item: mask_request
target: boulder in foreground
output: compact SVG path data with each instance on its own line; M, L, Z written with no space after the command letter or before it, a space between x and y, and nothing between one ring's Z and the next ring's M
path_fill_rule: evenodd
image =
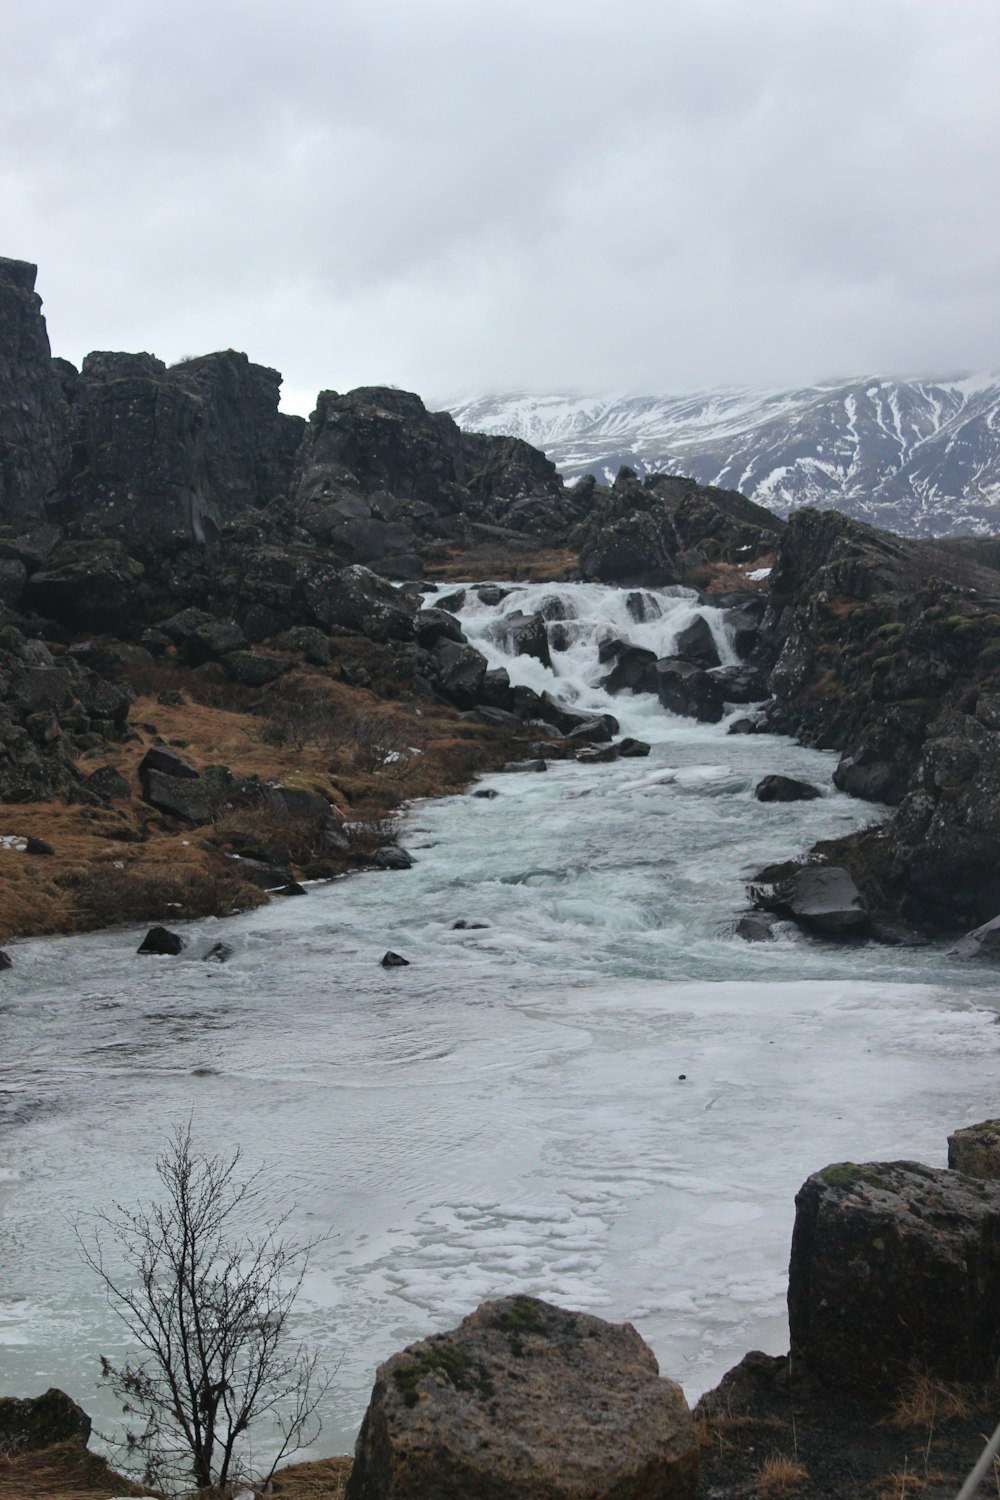
M67 1395L56 1387L35 1398L0 1397L0 1453L9 1456L17 1453L47 1448L55 1444L70 1441L86 1446L91 1430L91 1418Z
M969 1177L1000 1180L1000 1119L990 1119L956 1131L948 1137L948 1167Z
M660 1377L654 1355L630 1324L613 1325L589 1315L564 1310L524 1295L483 1304L456 1328L410 1346L380 1366L358 1442L345 1500L554 1500L679 1500L696 1494L699 1450L681 1387Z
M831 1386L889 1392L916 1368L946 1381L993 1380L1000 1347L1000 1184L907 1161L862 1164L840 1163L810 1176L797 1196L789 1275L788 1297L792 1359Z

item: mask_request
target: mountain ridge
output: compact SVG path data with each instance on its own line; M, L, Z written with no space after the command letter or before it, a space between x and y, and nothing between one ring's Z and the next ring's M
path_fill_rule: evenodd
M864 377L789 388L730 388L678 396L507 392L474 396L450 403L447 408L462 428L488 433L511 433L543 449L569 482L589 472L607 484L624 464L642 477L657 472L688 475L703 484L738 490L782 516L805 505L838 509L858 519L905 535L990 534L1000 530L1000 374L992 371L943 377Z

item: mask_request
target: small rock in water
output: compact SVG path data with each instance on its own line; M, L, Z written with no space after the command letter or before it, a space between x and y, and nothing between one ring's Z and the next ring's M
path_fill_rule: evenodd
M13 963L8 953L4 951L0 951L0 971L4 971L13 967Z
M548 768L545 759L532 759L521 761L515 761L504 764L503 771L510 773L535 772L545 772Z
M409 966L410 961L399 954L390 950L385 953L381 961L381 965L386 968Z
M774 936L773 926L770 920L761 914L754 913L744 915L737 921L734 929L735 935L748 942L772 941Z
M483 788L472 791L472 796L479 799L495 799L499 794L496 789L488 788Z
M222 941L218 941L204 956L203 962L216 962L221 964L227 962L232 955L234 951L230 945Z
M298 882L294 881L290 881L282 886L276 888L273 894L287 896L303 896L307 894L306 889Z
M469 921L465 919L460 919L453 923L453 930L479 930L488 928L490 924L480 921Z
M649 756L651 746L646 742L629 737L624 737L617 746L619 756L623 758L640 758Z
M780 774L771 774L761 779L755 788L754 795L757 800L764 802L787 802L816 799L822 796L820 789L809 783Z
M415 862L412 855L399 846L384 846L375 853L375 863L377 867L387 870L405 870L410 868Z
M148 932L137 950L138 954L168 955L173 956L179 954L184 949L184 940L180 935L161 926L153 926Z

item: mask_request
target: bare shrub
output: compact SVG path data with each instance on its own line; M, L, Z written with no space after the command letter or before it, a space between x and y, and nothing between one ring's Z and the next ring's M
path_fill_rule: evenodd
M57 884L73 896L75 905L84 918L85 925L99 927L150 921L191 919L211 915L221 917L260 903L263 895L232 870L209 871L188 866L176 875L162 869L126 865L122 868L102 863L68 871L57 878Z
M130 1423L124 1436L125 1463L148 1484L175 1490L190 1484L222 1494L240 1472L239 1447L266 1416L276 1427L280 1441L267 1480L281 1459L318 1435L317 1406L330 1383L318 1370L316 1357L289 1341L290 1314L307 1272L310 1248L284 1238L285 1219L267 1223L261 1233L249 1234L240 1227L255 1206L257 1176L239 1177L240 1154L208 1156L194 1150L190 1127L178 1128L156 1164L163 1200L132 1209L120 1203L98 1213L92 1233L76 1228L82 1258L101 1280L109 1301L142 1353L117 1365L102 1357L103 1380L120 1400Z

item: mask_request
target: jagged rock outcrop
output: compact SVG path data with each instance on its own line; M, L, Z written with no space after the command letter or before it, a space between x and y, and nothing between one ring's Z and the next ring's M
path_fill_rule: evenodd
M0 1454L10 1457L23 1452L46 1448L58 1443L73 1442L85 1447L89 1439L92 1425L90 1417L64 1392L56 1388L51 1388L37 1398L0 1397Z
M905 1162L833 1165L809 1177L797 1196L788 1292L792 1361L831 1385L890 1391L916 1368L944 1380L993 1380L1000 1346L1000 1184Z
M114 538L141 557L188 542L214 541L222 522L253 505L264 505L287 490L304 422L278 412L280 376L231 350L201 357L170 368L150 354L99 352L87 355L71 394L71 459L47 513L76 538Z
M67 407L59 371L52 361L45 322L41 314L41 300L34 291L37 268L29 262L0 258L0 521L14 528L15 534L44 518L46 502L55 488L67 456Z
M70 653L56 655L42 641L27 639L22 631L10 624L0 630L0 800L12 802L42 800L73 790L82 779L73 761L82 751L103 740L119 740L126 728L128 712L134 695L124 680L105 677L84 666Z
M622 1500L680 1500L696 1495L699 1449L681 1387L660 1377L655 1357L630 1324L613 1325L586 1314L567 1311L530 1297L517 1296L483 1304L453 1330L412 1345L380 1366L359 1438L345 1500L550 1500L592 1500L600 1495Z
M593 490L588 515L576 534L582 572L598 580L642 587L656 587L683 582L694 570L710 563L742 561L769 554L779 544L785 525L771 513L734 491L718 490L681 477L656 474L641 482L632 469L622 467L610 491Z

